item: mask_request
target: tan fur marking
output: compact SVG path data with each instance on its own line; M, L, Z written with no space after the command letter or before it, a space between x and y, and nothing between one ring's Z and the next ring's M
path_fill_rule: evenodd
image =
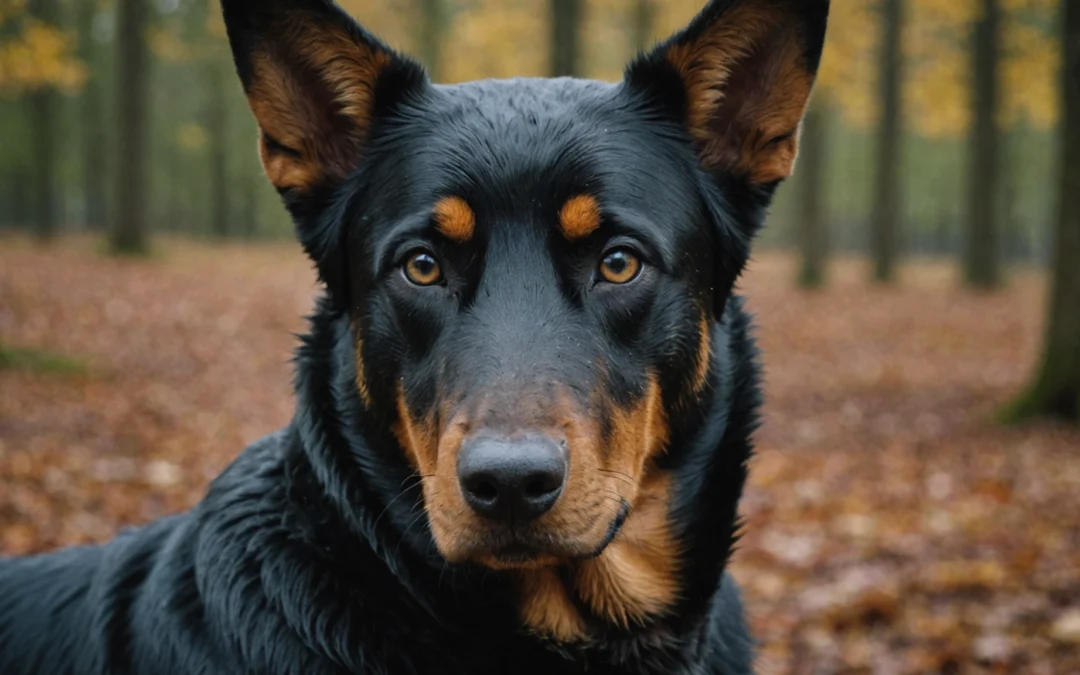
M367 407L371 407L371 401L370 392L366 383L364 364L362 352L363 342L359 326L357 322L352 322L352 328L354 339L354 357L356 369L356 375L355 382L359 396L363 404Z
M580 195L571 198L565 203L560 212L560 227L564 235L572 241L586 237L600 227L601 213L597 200L589 195Z
M425 505L437 547L450 563L470 560L490 568L510 571L517 576L521 593L519 611L524 627L562 643L578 643L591 638L574 601L579 598L608 621L627 626L668 610L680 594L677 542L668 523L668 480L655 472L654 460L667 447L669 428L658 377L651 372L641 396L627 409L612 405L599 390L590 406L583 408L565 391L557 391L552 398L527 396L514 401L480 400L472 405L448 404L438 417L449 421L440 433L432 458L425 460L425 428L412 422L401 401L399 437L417 460L424 479ZM517 426L564 438L572 458L565 492L553 509L533 525L564 546L561 550L540 556L523 564L502 562L482 545L492 527L467 507L456 478L456 462L463 441L508 410L504 405L512 405ZM602 541L623 500L631 506L630 515L616 539L597 558L587 558ZM597 421L596 408L611 406L611 435L604 436ZM566 573L570 583L563 583L561 573Z
M470 421L444 407L440 414L441 418L450 420L446 427L438 432L430 464L432 468L423 472L431 478L424 483L425 503L433 536L438 548L450 562L464 562L462 547L477 536L468 526L474 516L464 501L457 475L457 466L462 444L472 430Z
M586 627L566 588L553 569L523 571L519 573L519 585L521 596L520 605L521 617L525 625L532 631L563 643L583 642L586 638Z
M431 431L416 422L409 411L403 390L399 385L397 397L398 418L393 428L394 433L412 465L421 476L428 476L433 474L435 469L435 459L431 450Z
M693 384L693 390L696 394L703 389L707 381L711 364L711 346L712 342L708 317L708 312L703 312L699 325L699 344L697 356L697 362Z
M620 534L599 557L579 564L575 578L577 594L598 614L619 625L641 622L649 615L664 611L678 595L675 539L667 527L667 479L646 479L648 468L666 446L669 431L657 377L651 373L645 394L635 407L627 411L617 409L613 411L608 468L633 479L633 486L623 481L616 485L621 497L632 506L631 513Z
M610 440L610 467L632 476L639 484L647 461L657 456L667 444L668 432L666 415L662 403L661 391L655 374L650 374L646 391L639 404L629 411L614 408L612 416L612 432ZM637 494L636 490L631 494L623 494L623 497L632 503Z
M732 64L750 56L755 51L755 42L765 35L776 19L775 11L748 3L731 9L722 16L717 25L707 31L695 42L674 45L665 56L683 79L689 102L688 121L692 132L703 141L712 133L710 126L712 116L724 98L724 88L730 76Z
M460 243L469 240L474 234L476 225L475 214L464 199L454 196L441 198L434 207L434 216L438 231L450 239Z
M626 628L669 610L679 597L680 591L678 576L679 546L668 521L670 478L664 474L645 483L629 517L618 536L599 557L581 562L575 577L576 589L580 597L600 616L615 624Z
M682 77L687 91L688 103L687 123L698 144L703 163L711 167L722 167L755 183L769 183L791 176L798 149L798 127L809 99L813 78L804 61L798 35L786 26L782 8L759 2L737 6L725 14L695 42L674 45L665 57ZM743 64L754 61L759 67L753 72L747 72Z

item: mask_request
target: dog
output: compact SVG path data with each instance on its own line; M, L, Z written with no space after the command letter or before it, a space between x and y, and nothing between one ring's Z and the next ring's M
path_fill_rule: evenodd
M776 186L793 171L801 123L822 54L829 0L712 0L685 29L631 62L620 84L564 78L432 84L418 64L391 50L328 0L221 0L238 75L260 129L260 156L325 287L294 359L297 408L290 425L246 448L194 509L123 533L110 543L0 562L0 672L4 675L432 674L439 675L588 673L638 675L753 672L754 648L735 581L725 572L739 529L737 512L762 394L749 316L734 288Z

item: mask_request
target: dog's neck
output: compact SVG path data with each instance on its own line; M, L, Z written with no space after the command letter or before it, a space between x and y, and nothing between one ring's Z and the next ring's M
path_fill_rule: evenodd
M735 536L737 502L741 493L758 404L757 371L747 318L737 300L730 304L714 335L713 352L720 362L737 364L737 373L713 367L710 402L693 431L668 450L664 465L655 467L642 484L641 496L619 535L600 556L554 568L498 573L448 565L438 557L421 516L418 490L409 495L401 494L406 469L394 462L394 452L371 452L372 438L363 432L347 319L339 313L319 311L297 356L297 414L293 425L319 489L346 528L389 566L419 606L441 620L450 606L461 612L461 598L470 598L469 606L502 606L507 612L501 620L516 621L520 628L576 650L594 645L609 645L659 633L672 636L694 634L714 602Z

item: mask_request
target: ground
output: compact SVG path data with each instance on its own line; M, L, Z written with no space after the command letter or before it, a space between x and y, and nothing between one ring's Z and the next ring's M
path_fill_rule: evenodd
M1077 673L1080 661L1080 432L1046 424L1006 429L994 424L995 411L1019 389L1032 370L1041 335L1044 283L1039 273L1017 271L1004 291L990 296L960 291L950 264L922 262L907 267L898 288L870 288L860 261L839 261L831 286L819 293L794 289L794 261L781 254L763 254L742 285L758 318L767 367L767 413L742 510L747 523L733 569L745 588L753 624L762 644L761 673ZM225 246L161 240L158 256L144 260L109 260L91 240L73 239L47 251L9 235L0 241L0 554L24 553L108 538L118 530L195 504L211 479L248 443L288 422L292 412L290 354L317 289L311 268L294 245Z

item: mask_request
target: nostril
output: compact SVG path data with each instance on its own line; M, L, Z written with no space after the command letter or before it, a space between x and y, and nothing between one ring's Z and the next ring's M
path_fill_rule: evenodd
M550 474L542 474L531 478L526 484L524 490L526 498L533 499L547 497L561 488L562 484L561 476L557 477Z
M489 479L482 478L474 481L471 481L467 488L473 498L482 502L494 502L498 497L498 490L493 482Z
M537 478L528 482L525 487L525 493L527 498L534 498L541 497L549 491L542 479Z

